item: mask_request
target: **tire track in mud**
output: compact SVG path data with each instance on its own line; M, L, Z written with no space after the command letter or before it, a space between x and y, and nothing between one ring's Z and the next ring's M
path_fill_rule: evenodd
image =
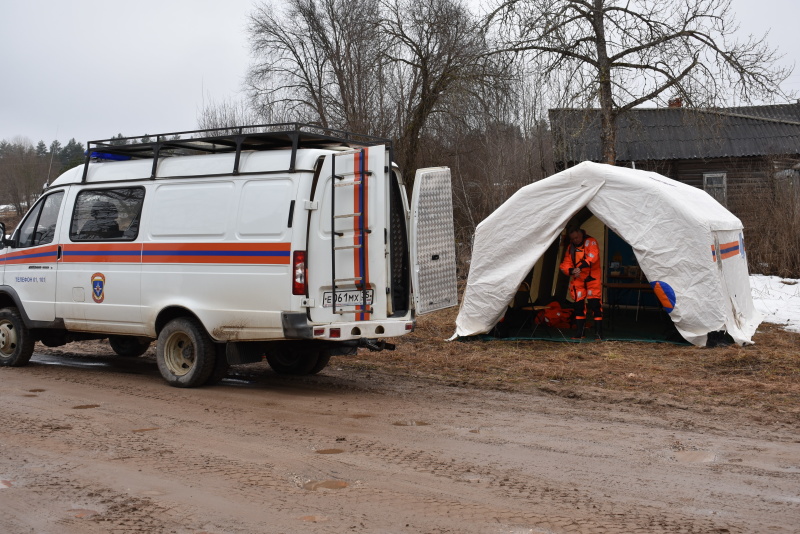
M93 484L89 486L84 482L76 480L71 475L75 467L66 463L61 464L47 463L31 458L28 464L13 471L14 491L23 495L26 502L30 504L31 510L24 510L24 503L20 507L24 513L40 515L36 503L48 501L48 509L58 508L59 512L52 520L52 524L57 525L60 532L80 533L103 532L125 533L136 532L159 534L173 532L182 527L182 522L171 515L171 509L154 503L151 499L123 494L110 488ZM46 469L38 465L47 465Z
M562 528L577 526L580 532L738 532L736 528L709 520L700 520L678 514L668 515L655 508L639 507L632 509L610 503L595 503L591 497L575 488L564 488L547 480L537 483L523 478L514 470L502 469L495 465L484 465L445 458L422 451L388 447L383 443L367 440L354 440L348 445L353 454L376 459L385 464L401 466L445 480L434 490L428 490L429 497L410 503L417 512L432 518L441 517L443 512L453 513L472 522L484 522L488 517L500 522L560 532ZM383 488L365 497L369 501L375 500L376 505L406 501L412 493L427 492L416 486L406 493L394 491ZM506 506L490 506L487 502L487 493ZM444 493L452 496L460 495L463 499L433 497ZM513 508L507 506L510 501L516 504ZM547 513L536 513L543 508Z
M184 440L184 447L176 451L177 440L162 432L130 432L94 421L90 411L71 414L68 423L62 418L26 413L24 406L17 414L0 413L0 424L22 435L53 442L47 450L86 450L88 458L106 462L117 461L128 469L142 469L154 477L191 481L198 486L225 483L208 491L251 505L269 506L274 512L297 517L322 509L327 516L324 531L378 530L380 520L370 510L398 507L409 512L412 530L431 532L465 532L445 520L451 516L475 526L469 532L497 531L499 527L531 529L536 532L740 532L715 520L634 504L618 505L557 482L533 480L499 463L484 464L478 459L451 458L452 452L423 450L418 438L400 445L374 424L355 433L345 431L347 454L332 456L314 455L313 444L330 442L336 435L331 423L308 424L309 414L314 414L316 423L347 409L329 394L345 388L363 393L369 389L308 381L271 379L269 385L259 384L249 402L241 398L246 389L230 388L230 393L218 394L216 389L187 392L165 387L158 378L143 377L124 383L108 383L107 377L81 371L73 373L42 372L41 376L91 389L93 398L112 390L117 398L100 409L118 417L138 403L165 427L194 427L198 436L206 430L230 435L233 443L266 436L270 454L280 458L288 448L309 447L302 466L236 459L223 446L215 445L216 454L203 451L203 444ZM153 514L165 518L158 528L165 529L193 515L194 509L187 503L168 506L169 496L159 499L142 498L127 509L126 496L104 487L119 505L113 509L113 521L120 521L120 532L146 531L137 515L139 507L155 506ZM307 480L343 471L355 474L344 478L351 486L341 491L313 492L301 488ZM314 413L315 404L307 402L300 408L308 426L299 428L286 392L297 387L299 397L307 396L307 389L325 399L317 405L337 407ZM171 409L158 413L149 402L174 407L184 403L192 410ZM235 523L222 530L248 532L253 526ZM379 392L390 406L402 394ZM280 400L265 398L275 384ZM382 412L380 424L390 425L391 415ZM219 406L220 397L235 401L229 407ZM455 439L446 433L436 428L438 439ZM488 402L487 412L494 411L496 399ZM372 476L357 476L372 469L379 474ZM480 438L476 443L490 444L491 438ZM332 503L341 513L331 512ZM128 514L132 525L123 523ZM202 418L203 411L214 415Z
M184 449L178 453L170 451L160 439L141 434L123 435L110 431L104 425L85 421L80 424L61 425L57 435L53 434L54 420L39 422L3 413L0 422L8 432L29 440L25 455L30 457L30 451L41 447L48 451L84 450L87 462L122 462L119 473L121 477L132 471L148 471L153 485L158 487L160 479L189 481L202 492L204 486L221 497L243 501L248 505L268 505L272 510L292 512L298 515L307 509L290 504L292 499L283 499L287 504L282 507L277 495L288 490L300 491L294 481L271 473L269 464L251 464L208 454L200 454ZM198 510L184 502L173 502L168 495L151 498L125 494L90 482L91 489L77 491L84 486L54 473L50 464L47 474L39 473L32 477L18 469L14 471L15 488L32 487L38 497L52 499L54 494L66 502L82 502L81 508L98 512L87 519L63 518L58 521L64 528L89 520L102 526L101 532L180 532L208 530L207 521L197 525L186 519L197 515ZM236 519L229 516L224 525L211 530L250 533L258 530L252 525L236 526ZM64 464L59 470L67 474L73 470L81 471L83 466ZM227 480L229 485L219 486L220 478ZM265 496L264 490L274 490ZM74 532L83 532L79 527Z

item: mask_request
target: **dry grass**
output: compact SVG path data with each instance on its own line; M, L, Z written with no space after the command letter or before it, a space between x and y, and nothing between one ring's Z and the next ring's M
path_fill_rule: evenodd
M517 391L541 391L562 396L592 398L613 402L652 403L703 410L715 407L733 407L750 412L756 420L763 416L791 423L800 423L800 335L786 332L776 325L763 324L754 338L757 344L746 347L734 346L710 349L679 345L633 342L601 342L575 343L536 341L494 341L446 342L453 332L457 309L450 309L419 318L416 332L397 340L397 350L372 353L360 351L358 357L338 360L340 364L379 369L395 374L416 376L451 385Z

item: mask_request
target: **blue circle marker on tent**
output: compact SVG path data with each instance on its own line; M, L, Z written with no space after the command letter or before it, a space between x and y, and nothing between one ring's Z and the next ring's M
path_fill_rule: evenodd
M664 309L667 313L671 313L675 307L676 299L675 293L672 287L665 282L660 281L650 282L656 296Z

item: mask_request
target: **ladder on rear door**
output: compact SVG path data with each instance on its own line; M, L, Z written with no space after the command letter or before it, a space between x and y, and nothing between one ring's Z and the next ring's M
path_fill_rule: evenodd
M365 168L366 149L344 154L333 154L331 164L332 179L331 202L331 227L332 313L337 314L356 313L356 320L367 320L373 311L368 298L369 293L367 235L372 231L367 228L367 190L368 178L371 172ZM337 274L336 251L353 250L353 276L340 278ZM354 285L361 293L361 304L337 304L337 289L344 285ZM337 213L336 188L353 188L353 211L349 213ZM337 231L336 221L351 219L354 226L353 241L350 245L345 243L345 233ZM354 164L353 172L336 173L336 156L352 155ZM353 180L348 179L351 175Z

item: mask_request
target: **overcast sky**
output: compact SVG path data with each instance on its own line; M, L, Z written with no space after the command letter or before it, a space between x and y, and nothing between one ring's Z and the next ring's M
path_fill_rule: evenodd
M56 138L64 144L72 137L85 144L89 140L105 139L120 133L131 136L197 129L197 116L205 103L239 98L250 57L245 28L255 0L142 0L134 2L83 0L0 0L0 139L10 140L20 135L36 143L42 139L48 144ZM785 55L784 64L797 63L795 72L783 88L800 92L800 41L797 37L800 3L796 0L732 0L742 35L770 33L769 41Z

